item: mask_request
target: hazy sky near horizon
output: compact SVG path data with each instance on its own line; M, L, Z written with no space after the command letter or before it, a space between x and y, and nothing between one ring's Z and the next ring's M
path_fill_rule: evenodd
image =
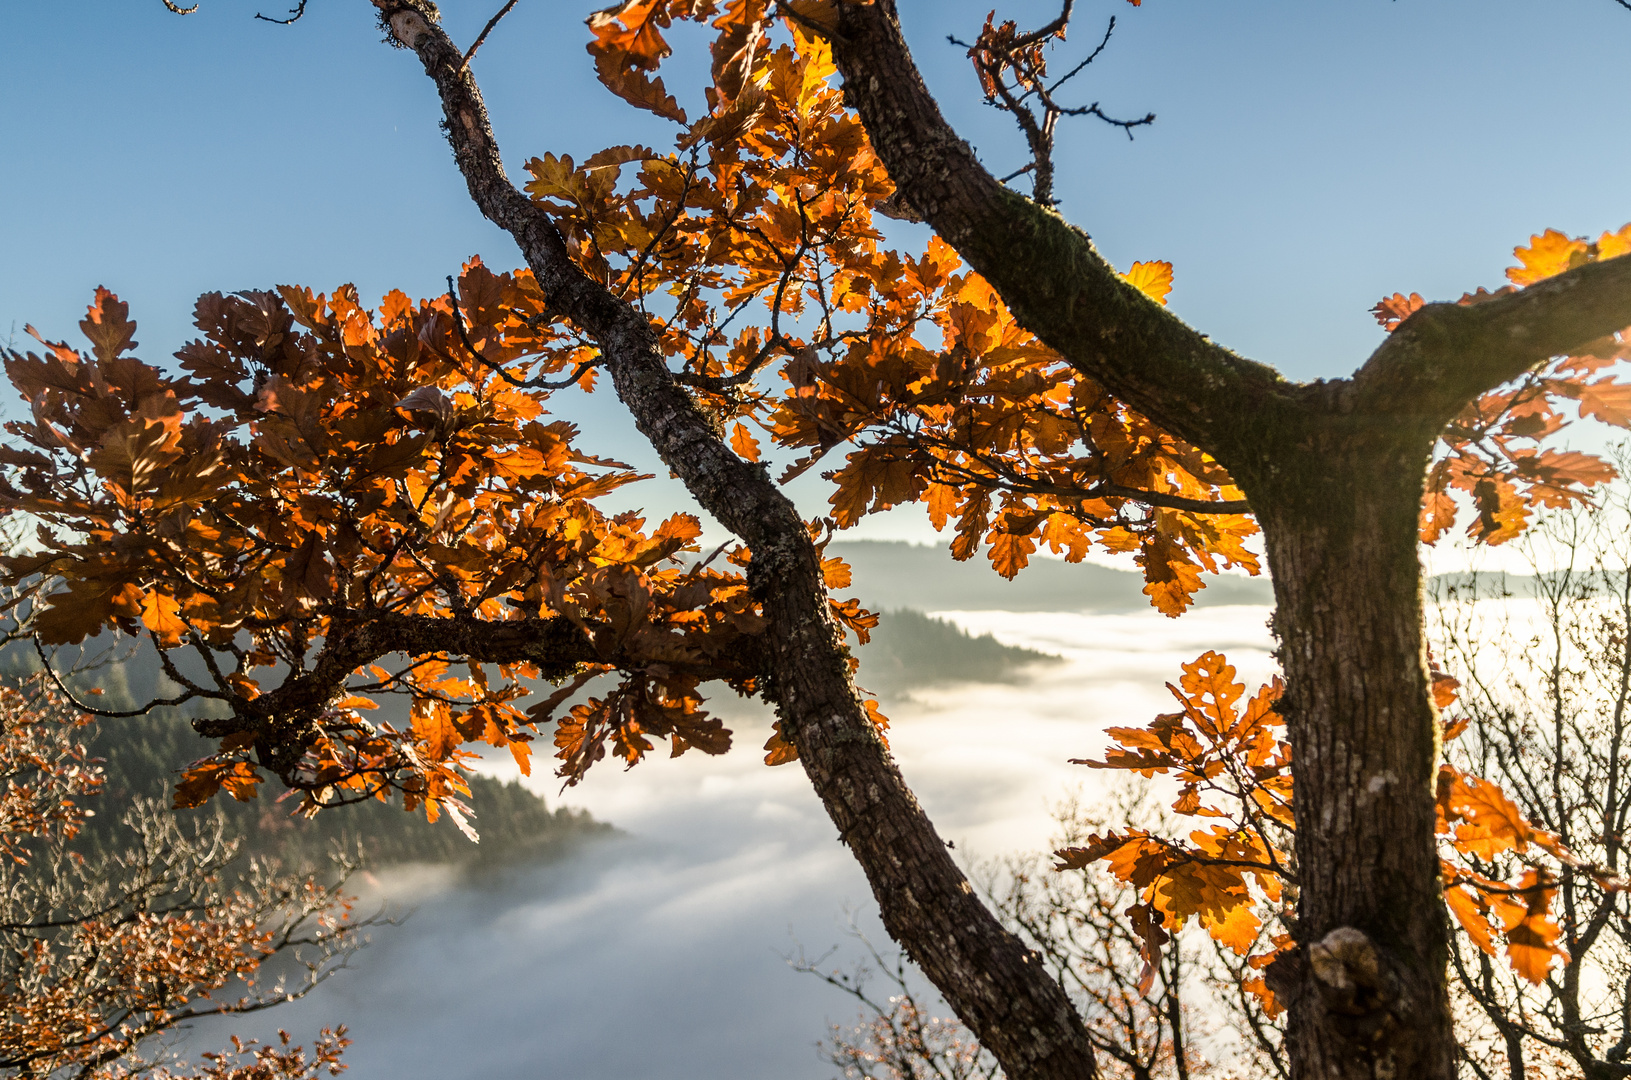
M1616 228L1630 219L1631 101L1620 76L1631 14L1612 0L1151 0L1081 2L1066 57L1087 50L1113 15L1118 32L1076 92L1117 115L1158 114L1134 141L1091 120L1065 125L1059 154L1061 207L1117 265L1159 257L1176 263L1173 309L1217 340L1303 379L1349 373L1381 338L1367 307L1395 289L1440 298L1499 282L1513 246L1548 225L1580 233ZM293 0L204 0L197 15L174 17L156 0L0 0L0 21L12 46L0 74L0 251L0 342L28 323L71 341L93 287L105 283L132 303L145 359L161 360L187 339L196 294L301 282L324 290L352 281L370 302L392 287L427 297L471 254L504 268L520 261L512 243L472 207L440 134L434 91L411 56L383 45L365 0L311 0L304 20L286 28L253 19ZM591 2L521 0L475 61L511 172L545 149L582 156L613 141L671 145L671 129L622 105L594 81L583 45ZM944 38L976 34L988 0L902 0L903 20L917 57L947 112L993 168L1005 173L1025 160L1008 118L982 105L964 55ZM560 396L555 411L582 422L588 447L656 465L613 401ZM669 83L686 100L696 99L701 37L679 32ZM499 0L451 0L442 7L455 40L471 41ZM858 535L925 537L919 515L869 522ZM1052 16L1058 0L1011 0L998 7L1028 23ZM813 475L797 494L808 513L820 513L825 493ZM666 512L685 500L659 488L633 497Z

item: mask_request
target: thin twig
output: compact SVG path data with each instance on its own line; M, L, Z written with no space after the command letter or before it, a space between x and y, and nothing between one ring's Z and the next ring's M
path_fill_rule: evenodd
M155 708L178 706L198 696L190 691L178 697L162 699L152 699L144 706L131 710L103 710L79 701L57 673L37 636L32 640L45 672L61 695L74 707L85 713L108 718L127 718L145 715Z
M452 309L458 338L471 356L512 385L519 388L552 390L565 388L574 384L591 369L599 366L599 360L582 362L567 378L552 381L539 379L519 380L508 374L502 366L489 360L475 349L468 335L457 295L453 277L449 274L446 278L449 288L448 295Z
M1061 12L1053 21L1034 31L1016 37L1011 46L1014 51L1022 49L1056 34L1062 37L1068 26L1075 0L1065 0Z
M1134 137L1132 129L1136 127L1152 125L1157 117L1153 112L1138 120L1122 120L1116 119L1102 112L1097 101L1089 106L1058 110L1060 115L1071 116L1094 116L1111 126L1123 128L1131 141Z
M261 13L255 14L255 19L282 25L290 25L304 16L308 0L298 0L297 6L289 10L287 18L279 19L270 17ZM168 4L170 0L164 0Z
M1113 15L1109 20L1106 30L1099 44L1091 53L1068 72L1055 81L1046 91L1050 94L1094 62L1106 49L1116 27L1116 19Z
M504 17L515 7L518 0L509 0L486 24L474 42L464 54L460 69L461 74L468 69L472 59L489 34Z

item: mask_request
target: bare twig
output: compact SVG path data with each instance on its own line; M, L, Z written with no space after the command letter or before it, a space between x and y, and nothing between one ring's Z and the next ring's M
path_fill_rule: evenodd
M489 20L468 50L464 54L460 71L466 70L477 51L485 41L490 33L496 26L516 5L519 0L510 0Z
M1014 31L1011 21L995 31L990 25L972 45L949 35L950 43L966 48L984 86L987 102L1013 116L1025 137L1032 156L1031 164L1004 177L1002 183L1030 171L1033 178L1033 200L1044 205L1053 205L1055 128L1060 117L1092 115L1132 136L1134 128L1154 123L1154 113L1128 121L1104 113L1098 102L1073 108L1059 104L1053 96L1062 86L1096 61L1106 48L1117 24L1112 16L1098 45L1063 75L1049 83L1043 49L1050 38L1064 39L1074 4L1072 0L1065 0L1059 16L1039 29L1007 38Z
M38 638L34 637L33 642L44 671L57 691L67 701L78 710L92 715L109 718L125 718L142 716L159 707L176 707L201 695L190 690L176 698L155 698L139 708L128 710L103 710L77 700L55 669Z
M303 17L305 13L308 0L298 0L297 6L288 10L288 18L280 19L257 13L254 19L275 23L281 25L289 25Z
M1067 28L1074 6L1074 0L1064 0L1061 12L1053 21L1034 31L1017 37L1013 44L1013 48L1020 49L1044 40L1056 34L1062 37Z

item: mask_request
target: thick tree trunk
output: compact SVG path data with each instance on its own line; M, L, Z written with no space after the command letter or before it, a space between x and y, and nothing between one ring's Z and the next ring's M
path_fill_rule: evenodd
M1271 967L1268 984L1288 1004L1292 1076L1306 1078L1451 1080L1457 1071L1446 984L1447 932L1434 836L1434 787L1440 746L1424 643L1417 524L1431 433L1369 432L1345 435L1316 451L1304 440L1301 465L1294 472L1283 465L1295 456L1283 450L1274 455L1281 467L1250 493L1262 524L1277 600L1275 623L1288 688L1283 703L1295 764L1297 950Z
M1542 361L1624 326L1631 308L1631 257L1580 267L1516 294L1473 306L1431 305L1405 321L1353 379L1302 387L1213 343L1125 284L1080 231L1001 185L945 122L910 58L892 0L837 5L823 15L847 94L902 196L998 290L1021 323L1091 379L1230 468L1261 518L1275 582L1296 780L1299 947L1271 969L1272 984L1290 1006L1294 1074L1300 1078L1451 1080L1456 1060L1445 989L1446 933L1432 834L1437 731L1423 649L1416 523L1428 453L1437 434L1468 400ZM517 241L554 306L598 341L618 391L646 435L703 506L753 547L752 583L771 618L772 696L819 796L867 872L889 928L1014 1080L1092 1076L1094 1060L1084 1027L1059 986L975 898L867 722L839 655L814 552L794 511L761 471L735 457L673 380L645 319L573 266L550 218L507 181L476 85L427 0L373 0L397 41L415 50L441 94L450 142L477 205Z

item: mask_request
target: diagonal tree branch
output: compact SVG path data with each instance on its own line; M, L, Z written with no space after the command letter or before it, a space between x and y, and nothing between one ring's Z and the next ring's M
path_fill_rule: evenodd
M1422 413L1440 416L1439 425L1446 423L1469 401L1543 362L1631 325L1631 258L1622 257L1583 265L1510 294L1467 305L1440 303L1424 306L1399 325L1354 376L1357 407L1373 414L1412 415Z
M1170 431L1211 453L1244 481L1263 450L1266 430L1300 431L1336 411L1420 419L1430 437L1468 401L1546 359L1631 324L1631 259L1586 265L1513 295L1473 306L1429 305L1401 326L1367 363L1351 387L1344 379L1297 387L1266 366L1245 359L1215 344L1121 281L1082 231L993 178L945 120L912 61L893 0L840 4L833 25L825 27L847 94L904 200L996 288L1021 322L1088 376Z
M1248 446L1235 418L1283 407L1289 385L1274 370L1221 348L1127 284L1095 250L1088 236L1055 214L1007 188L980 164L973 150L948 124L921 78L900 29L894 2L883 0L874 4L839 3L835 24L827 30L849 105L857 110L901 197L995 287L1020 322L1082 371L1174 434L1216 455L1228 467Z
M658 453L703 507L751 546L749 581L768 618L765 646L780 723L839 832L867 873L886 925L1014 1080L1080 1080L1096 1075L1092 1050L1084 1025L1061 987L1022 943L1006 931L975 895L898 771L853 687L840 635L828 611L818 554L796 509L762 470L733 454L667 368L656 332L644 314L587 277L569 258L563 239L546 212L519 192L506 177L481 95L456 46L438 24L437 10L424 0L373 0L394 42L415 52L440 94L450 143L472 197L482 212L514 238L552 306L598 343L616 391Z

